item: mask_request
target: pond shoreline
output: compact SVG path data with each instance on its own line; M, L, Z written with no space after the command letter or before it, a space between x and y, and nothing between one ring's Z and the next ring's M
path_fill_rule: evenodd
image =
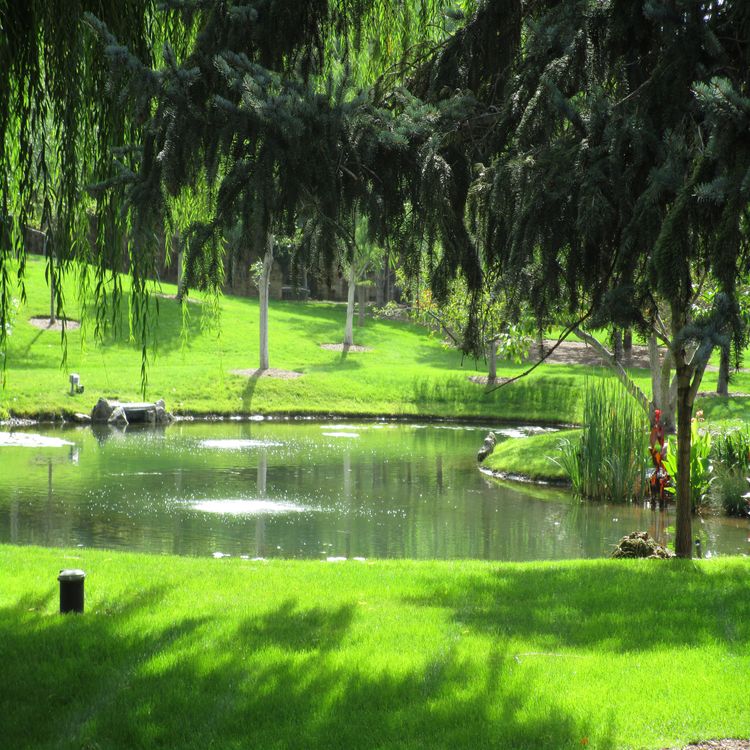
M566 489L572 486L570 482L566 480L553 478L545 479L535 478L525 474L494 470L482 466L478 466L480 473L498 480L522 483L546 487Z
M471 416L459 417L450 417L426 414L395 414L368 412L335 412L321 413L300 411L296 412L273 412L266 414L250 414L246 413L226 414L188 411L174 414L174 422L204 422L209 423L226 422L299 421L335 421L343 419L358 420L365 422L382 421L403 423L414 422L439 423L450 423L472 425L492 424L497 425L519 425L518 418L482 417ZM0 427L28 427L36 425L87 425L73 418L73 412L64 412L60 414L42 412L35 415L20 417L13 416L0 422ZM523 425L567 429L579 426L568 423L546 420L523 419Z

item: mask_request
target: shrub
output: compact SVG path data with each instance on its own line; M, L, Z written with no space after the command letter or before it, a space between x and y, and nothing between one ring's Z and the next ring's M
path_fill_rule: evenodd
M691 420L690 488L691 494L691 508L693 512L697 512L699 508L707 503L712 471L712 467L710 459L711 453L712 438L708 429L698 427L700 419L695 418ZM667 489L673 496L676 492L677 472L677 442L670 439L668 452L664 460L664 467L673 481Z
M722 465L717 467L710 486L709 495L712 506L730 516L743 516L750 515L750 506L745 495L750 489L745 473Z
M711 459L717 465L743 473L750 473L750 429L746 427L741 429L733 429L716 435L711 446Z
M744 516L750 514L750 507L746 495L750 489L747 478L750 473L750 429L746 428L734 429L715 435L711 448L714 476L711 482L710 497L712 506L732 516Z

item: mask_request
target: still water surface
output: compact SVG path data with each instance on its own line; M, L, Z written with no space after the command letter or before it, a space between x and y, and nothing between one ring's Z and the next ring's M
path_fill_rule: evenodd
M265 422L179 423L162 430L67 429L0 432L0 541L6 543L109 548L173 554L311 558L469 558L522 561L607 556L622 535L641 528L667 539L674 513L655 513L647 508L581 504L562 491L498 482L478 472L475 454L491 424L484 427L440 424ZM750 554L750 521L711 517L696 523L705 551L714 554ZM536 429L495 429L500 437L518 436Z

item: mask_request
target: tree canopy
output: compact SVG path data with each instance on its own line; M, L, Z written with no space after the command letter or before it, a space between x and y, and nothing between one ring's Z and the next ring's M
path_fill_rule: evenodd
M503 7L519 41L511 64L493 68L486 60L470 90L484 106L481 129L461 144L467 161L478 162L470 189L478 196L471 215L477 228L478 258L497 271L519 310L529 304L542 322L563 302L572 320L635 326L657 332L674 357L678 381L679 440L681 456L679 481L687 481L692 404L712 348L734 338L736 352L741 348L743 333L735 280L747 270L747 215L750 180L748 150L750 10L746 3L681 0L542 2L523 6L489 1L483 11ZM698 316L691 305L705 275L718 284L712 309ZM689 555L691 545L689 515L680 487L677 551ZM478 14L463 32L469 37Z
M0 0L0 216L4 233L0 259L0 324L9 308L9 263L14 251L24 265L19 236L33 209L52 238L49 273L57 273L71 259L86 260L83 185L97 183L96 301L103 299L105 275L126 257L135 292L134 314L145 353L149 317L144 283L156 264L155 231L172 221L173 201L198 186L208 195L203 212L188 230L187 282L210 288L221 284L223 229L239 221L258 245L275 227L293 233L301 211L316 214L305 235L305 248L328 262L345 217L359 211L373 239L397 247L407 272L427 268L435 297L444 300L456 275L463 277L469 300L465 348L479 350L481 306L488 276L506 298L511 319L531 310L541 327L563 310L572 325L613 323L655 332L670 350L678 379L679 482L687 482L692 404L713 347L741 349L744 331L736 281L748 271L747 232L750 166L750 6L743 0L538 0L467 0L453 8L440 0L391 3L384 0L246 0L235 2L169 0L163 12L144 0L121 3L11 3ZM679 486L677 552L690 554L690 522L685 487ZM692 305L705 278L716 288L711 308L697 312ZM68 27L54 23L63 12L74 21ZM117 168L106 156L118 147Z

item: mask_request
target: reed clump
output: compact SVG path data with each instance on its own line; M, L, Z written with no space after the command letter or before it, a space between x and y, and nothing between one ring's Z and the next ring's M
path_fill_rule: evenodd
M595 500L621 502L640 500L644 496L647 484L645 479L648 462L648 419L643 411L617 380L612 378L586 382L584 394L583 427L579 439L563 439L558 445L558 454L553 460L566 472L576 493L583 497Z

